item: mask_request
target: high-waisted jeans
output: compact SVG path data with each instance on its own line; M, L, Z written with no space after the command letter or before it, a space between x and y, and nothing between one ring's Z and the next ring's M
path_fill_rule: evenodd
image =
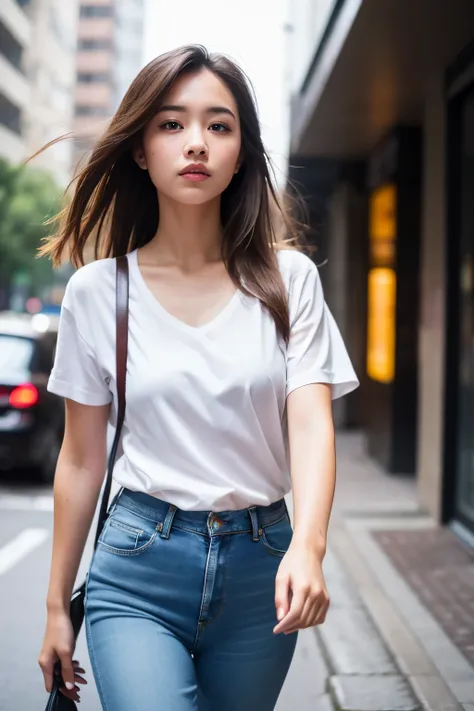
M293 656L298 634L275 634L272 629L277 623L275 604L275 579L280 562L291 541L292 531L284 499L268 506L216 513L205 511L186 512L152 496L122 489L114 501L92 560L87 578L85 623L91 663L102 706L108 711L273 711Z

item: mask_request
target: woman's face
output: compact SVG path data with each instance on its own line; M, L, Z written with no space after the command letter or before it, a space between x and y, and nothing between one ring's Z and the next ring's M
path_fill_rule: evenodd
M219 78L208 70L203 69L195 73L183 75L175 82L165 99L161 108L144 130L142 145L135 153L135 160L141 168L148 170L151 179L159 194L181 203L194 205L206 203L223 193L239 168L239 157L241 149L241 134L239 117L235 100L231 92Z

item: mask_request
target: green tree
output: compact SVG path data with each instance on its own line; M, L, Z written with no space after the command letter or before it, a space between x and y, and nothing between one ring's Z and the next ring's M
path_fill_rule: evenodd
M40 244L42 238L48 234L51 228L43 223L59 211L61 206L61 192L53 178L48 172L23 165L13 165L4 159L0 159L0 308L5 307L12 283L18 272L28 275L32 293L37 293L44 287L53 282L53 271L49 259L36 259L36 251Z

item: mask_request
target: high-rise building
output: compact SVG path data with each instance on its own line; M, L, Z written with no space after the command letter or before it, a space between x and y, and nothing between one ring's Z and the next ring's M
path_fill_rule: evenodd
M75 80L75 56L76 42L77 0L3 0L0 4L0 154L14 163L22 161L52 139L71 131L73 116L73 96ZM35 160L34 165L51 171L59 184L64 185L70 177L71 163L71 144L64 142L52 148Z
M23 112L29 101L30 93L28 80L25 73L24 60L25 50L29 47L31 34L31 26L29 18L22 8L23 2L12 0L1 0L0 5L0 156L4 157L13 162L18 162L24 157L25 147L22 132L22 124Z
M142 65L144 37L144 0L115 0L115 16L116 20L115 35L115 108L119 104L131 83L137 74Z
M25 54L25 69L30 87L30 97L24 112L23 129L26 151L29 156L50 141L72 131L75 81L77 22L78 0L30 0L23 3L31 24L31 43ZM60 185L66 185L71 176L72 160L72 141L63 141L51 147L34 161L35 166L46 168L51 171Z
M79 11L77 62L77 76L75 100L75 130L77 134L76 147L77 158L90 146L91 138L103 129L107 121L113 114L130 83L141 68L142 62L144 0L81 0Z

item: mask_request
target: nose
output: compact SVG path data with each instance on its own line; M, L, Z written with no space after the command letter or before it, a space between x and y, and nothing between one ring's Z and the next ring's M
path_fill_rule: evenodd
M190 136L184 147L184 154L186 157L199 156L207 156L208 148L205 142L201 131L194 131L192 136Z

